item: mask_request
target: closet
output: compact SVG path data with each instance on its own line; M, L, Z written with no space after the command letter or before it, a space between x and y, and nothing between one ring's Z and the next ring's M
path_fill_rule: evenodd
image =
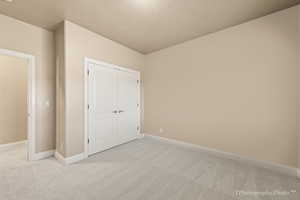
M88 151L89 155L105 150L120 144L128 142L135 139L139 136L140 128L140 74L139 72L100 62L95 63L91 62L88 65L88 120Z

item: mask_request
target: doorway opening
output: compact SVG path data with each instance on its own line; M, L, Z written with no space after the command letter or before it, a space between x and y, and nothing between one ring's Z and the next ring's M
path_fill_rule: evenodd
M6 163L6 165L18 163L20 161L35 160L35 84L35 58L34 56L14 51L4 49L0 49L0 125L0 162Z

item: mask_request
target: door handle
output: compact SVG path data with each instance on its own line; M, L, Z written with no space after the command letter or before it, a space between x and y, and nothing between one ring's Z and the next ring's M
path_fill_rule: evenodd
M112 113L117 114L119 112L116 110L114 111L112 111Z
M122 110L117 111L120 113L125 112Z

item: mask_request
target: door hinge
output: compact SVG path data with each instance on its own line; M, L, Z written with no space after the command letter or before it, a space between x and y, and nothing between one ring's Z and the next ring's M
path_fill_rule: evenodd
M139 126L137 126L137 130L139 130Z
M90 71L90 70L87 70L87 74L89 77Z
M88 145L90 143L90 139L88 139Z
M90 109L90 105L88 104L87 108Z
M139 84L139 80L137 80L137 84Z
M137 107L139 107L139 104L137 104Z

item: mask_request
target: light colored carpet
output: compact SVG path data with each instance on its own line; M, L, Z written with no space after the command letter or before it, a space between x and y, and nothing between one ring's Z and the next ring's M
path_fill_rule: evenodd
M148 138L144 138L117 147L95 155L82 162L64 167L53 158L28 163L25 159L25 145L20 145L16 148L0 151L0 200L218 200L241 199L299 200L300 196L300 182L295 178L282 175L266 170L244 165L240 163L215 157L195 150L162 142ZM238 196L235 191L244 191L249 193ZM255 196L252 192L260 192Z

